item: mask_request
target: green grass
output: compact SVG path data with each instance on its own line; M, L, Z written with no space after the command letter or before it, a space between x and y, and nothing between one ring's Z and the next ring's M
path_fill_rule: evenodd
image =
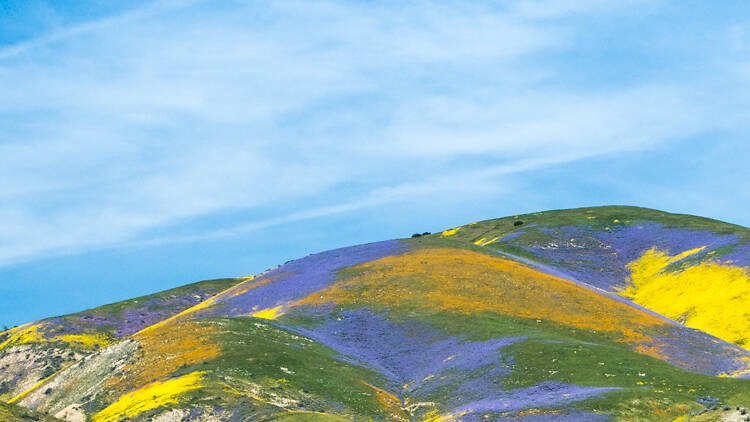
M628 345L618 342L617 333L605 333L571 328L541 320L513 318L491 312L483 312L470 315L448 312L427 312L416 305L388 310L392 320L427 322L434 327L456 336L462 336L467 341L482 341L505 337L526 337L528 339L503 348L500 352L509 356L513 365L511 374L502 381L507 390L534 386L546 380L585 386L616 387L622 389L597 398L584 401L574 405L582 410L611 413L627 420L662 420L669 421L690 411L697 411L705 407L696 400L708 396L718 398L721 402L750 407L750 380L714 377L696 374L655 358L635 352ZM320 322L307 315L297 321L314 325ZM293 316L288 320L282 320L285 324L295 320ZM340 312L346 308L338 307L333 312Z
M48 422L63 422L59 419L55 418L52 416L30 410L16 405L10 404L0 401L0 421L5 422L27 422L31 421Z
M185 367L179 372L206 371L210 379L219 384L227 384L240 391L247 390L252 385L262 386L263 390L277 396L293 399L304 409L328 413L349 413L355 415L389 419L389 417L375 397L375 391L363 382L382 386L382 378L370 370L335 359L337 352L307 338L282 329L264 320L250 317L212 318L202 320L201 324L210 324L214 327L220 327L220 333L212 339L222 347L221 356L192 367ZM194 399L199 401L207 392L196 392ZM337 403L344 406L345 410L331 407Z
M337 415L303 412L292 412L272 419L270 420L274 422L347 422L350 420Z
M621 343L615 343L621 336L616 333L598 332L572 328L545 320L527 319L510 317L490 311L479 312L469 315L458 313L443 311L420 316L416 318L454 336L461 336L469 341L485 341L497 338L510 337L526 337L557 341L575 341L601 343L613 346L624 347Z
M574 342L553 343L532 339L506 347L503 351L513 356L514 364L511 375L503 381L508 389L532 386L544 381L556 381L571 384L602 387L617 387L621 390L578 403L576 407L586 410L604 411L628 419L650 415L646 420L669 420L686 413L686 409L702 409L702 405L697 402L698 398L710 396L718 399L723 403L737 403L744 406L750 404L750 380L714 377L696 374L651 357L608 345ZM661 409L664 413L655 413L656 408Z
M513 369L510 376L502 380L506 389L529 387L545 381L556 381L571 384L602 387L618 387L622 390L576 404L582 410L602 411L615 414L627 420L661 420L670 421L690 410L698 410L705 407L697 402L698 398L709 396L717 398L723 402L750 408L750 380L716 377L697 374L680 368L664 361L632 351L626 344L616 342L616 335L570 328L549 322L512 318L490 312L477 313L471 316L442 312L419 318L453 335L464 335L467 340L484 341L492 338L526 336L527 340L503 348L501 352L512 357ZM662 414L655 411L665 409L674 408Z
M223 279L206 280L151 294L101 306L66 316L69 317L77 317L89 314L94 315L115 315L121 313L127 309L137 307L151 300L160 300L167 299L171 297L179 297L186 296L202 292L209 292L217 294L245 280L234 278L225 278ZM155 307L157 308L148 310L155 310L160 307Z
M201 389L184 392L175 408L192 408L225 409L228 413L259 421L288 420L337 422L341 421L392 420L392 416L377 399L374 389L364 384L382 385L383 378L367 369L336 359L337 352L314 341L281 328L265 320L251 317L221 318L202 318L196 323L212 327L209 341L218 345L221 350L220 355L192 365L184 365L169 376L176 377L197 371L205 373ZM108 405L112 400L103 396L84 404L84 409L89 413L95 413ZM164 412L164 407L147 410L132 420L145 421ZM285 408L295 411L290 414Z
M593 229L599 230L619 224L623 225L645 222L655 222L665 226L713 232L719 234L727 234L736 235L746 241L750 241L750 229L741 226L703 217L681 214L674 214L651 209L626 206L604 206L595 207L545 211L482 221L475 224L463 226L452 238L459 240L472 242L482 237L489 238L507 235L516 232L525 231L524 240L532 241L539 237L545 237L544 233L539 232L538 228L554 228L568 226L589 226ZM514 226L515 221L521 221L525 224L519 226ZM538 223L537 227L528 227ZM437 232L433 237L441 236ZM618 224L613 221L619 220Z

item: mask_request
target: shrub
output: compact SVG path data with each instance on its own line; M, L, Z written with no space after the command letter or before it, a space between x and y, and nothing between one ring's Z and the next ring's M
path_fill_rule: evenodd
M51 376L55 373L55 369L51 366L46 366L43 372L40 380L47 378Z

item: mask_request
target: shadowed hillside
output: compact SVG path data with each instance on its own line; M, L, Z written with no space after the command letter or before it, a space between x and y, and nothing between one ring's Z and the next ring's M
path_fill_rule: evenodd
M722 407L750 404L749 353L745 348L750 326L742 306L750 292L750 229L701 218L630 207L603 207L535 213L473 223L425 236L367 244L310 255L252 277L201 282L170 291L18 327L0 334L0 399L73 421L154 420L361 421L598 420L653 420L739 418L739 413Z

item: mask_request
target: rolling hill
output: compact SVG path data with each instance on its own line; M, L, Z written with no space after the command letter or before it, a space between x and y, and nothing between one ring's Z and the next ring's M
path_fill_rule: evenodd
M745 420L738 407L750 405L750 323L745 304L750 302L750 229L704 218L632 207L602 207L542 212L471 223L437 233L344 248L311 255L249 277L205 281L151 295L28 324L0 333L0 400L10 403L0 408L34 412L74 422L141 421L452 421Z

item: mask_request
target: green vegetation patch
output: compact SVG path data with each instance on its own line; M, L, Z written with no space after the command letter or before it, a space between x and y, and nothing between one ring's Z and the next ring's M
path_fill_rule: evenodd
M274 422L348 422L350 420L337 415L308 412L292 412L270 419Z
M156 302L163 301L161 305L157 304L151 305L148 310L153 311L164 308L169 307L169 299L181 297L208 292L213 294L217 294L244 281L242 278L226 278L222 279L207 280L185 285L156 293L109 304L98 307L66 316L67 317L79 317L87 315L102 315L102 316L119 314L128 309L138 307L152 301Z
M27 422L31 421L46 422L62 422L61 420L45 414L31 410L12 404L10 404L0 401L0 421L5 422Z
M389 419L390 415L377 398L377 390L371 386L382 384L383 378L367 369L336 359L337 352L303 336L285 330L264 320L252 317L210 318L200 322L220 327L220 333L213 338L223 351L220 356L195 366L182 368L176 375L205 370L207 379L213 380L214 384L226 387L223 391L233 393L240 399L246 400L250 397L261 398L264 402L307 411L348 414ZM206 392L196 391L194 400L199 400Z
M595 230L614 229L621 226L646 222L653 222L669 227L698 230L727 235L735 235L746 241L750 241L750 229L740 226L712 219L682 214L674 214L651 209L627 206L603 206L597 207L555 210L518 215L483 221L463 226L449 238L466 242L473 242L482 238L489 240L495 237L503 237L518 232L524 232L522 244L530 243L545 236L538 228L553 228L571 226L588 226ZM429 237L441 237L440 232Z
M696 374L652 357L609 345L578 342L552 342L534 339L507 346L503 351L513 356L514 363L511 374L503 381L507 389L533 386L545 381L555 381L570 384L603 387L617 387L622 389L596 398L580 402L575 406L583 410L612 413L624 419L667 420L705 407L699 402L710 397L721 403L737 403L744 406L750 405L750 380L715 377Z

